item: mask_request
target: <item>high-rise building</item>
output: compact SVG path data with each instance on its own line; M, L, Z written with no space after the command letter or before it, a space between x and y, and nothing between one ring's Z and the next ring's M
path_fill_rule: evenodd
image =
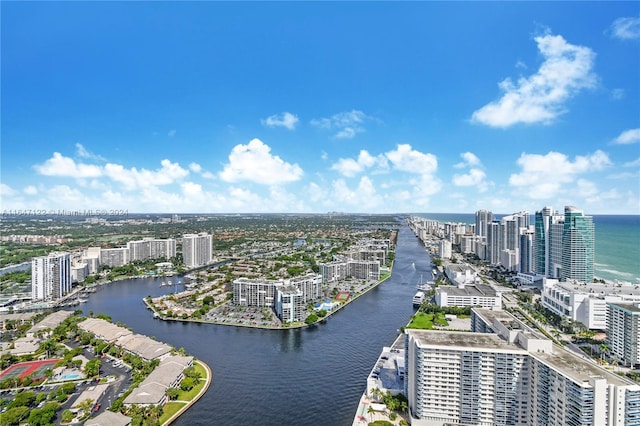
M551 222L552 224L553 211L552 207L547 206L535 213L535 219L534 230L535 234L533 250L534 264L534 272L547 277L547 267L549 264L549 233Z
M71 289L72 282L71 273L71 259L69 253L59 253L55 252L45 256L32 259L32 300L55 300L60 298L67 294Z
M127 242L127 247L129 250L130 261L142 261L150 259L169 259L176 256L176 239L160 239L146 238L141 240Z
M606 342L613 356L619 361L627 366L635 366L640 365L640 305L637 303L607 303L606 332Z
M475 229L476 235L487 237L487 228L489 224L493 221L493 216L491 211L484 210L476 211L475 218Z
M561 263L562 267L560 277L562 281L573 280L587 283L592 282L594 273L593 268L595 249L595 229L592 216L585 216L583 212L572 206L566 206L565 213L562 240L562 254Z
M125 265L130 262L130 253L128 247L123 247L119 248L101 249L100 254L100 264L111 267L116 267Z
M473 308L471 322L473 332L455 332L428 330L405 329L405 392L413 425L453 424L513 426L545 425L549 426L640 425L640 385L605 369L571 352L529 329L507 312Z
M595 254L595 230L592 216L585 216L583 212L571 206L566 206L564 215L554 212L551 207L546 207L535 214L535 222L533 250L533 271L549 278L556 278L563 281L572 280L583 282L593 282L593 265Z
M503 246L503 234L501 231L501 225L499 221L494 221L489 223L487 227L487 261L491 264L500 264L500 259L501 253Z
M184 265L188 268L193 268L206 265L212 262L212 238L211 234L201 233L199 234L185 234L182 239L182 253Z
M520 236L520 253L519 272L525 273L529 273L533 272L534 259L533 254L534 241L535 237L535 233L533 227L530 226L522 232Z

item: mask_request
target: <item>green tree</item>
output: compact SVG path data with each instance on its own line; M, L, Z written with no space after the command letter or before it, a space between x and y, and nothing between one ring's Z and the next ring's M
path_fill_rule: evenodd
M29 408L25 406L18 406L16 407L10 408L4 413L0 414L0 424L9 426L12 425L19 425L22 421L26 419L29 414Z
M45 340L40 346L40 350L43 350L45 353L47 358L48 358L52 357L50 356L55 353L58 347L57 343L54 340L50 339L49 340Z
M171 400L175 400L179 396L180 390L176 388L167 388L165 392L166 396Z
M180 383L180 389L184 391L190 391L195 385L195 383L193 379L189 377L185 377Z
M73 413L70 410L66 409L68 410L64 410L61 417L62 422L66 423L70 423L74 418L75 417Z
M98 375L99 373L100 368L101 364L101 360L97 358L95 358L91 360L86 363L84 371L88 378L89 377L94 377Z
M13 400L8 404L8 408L20 407L22 406L26 407L30 407L34 402L36 397L34 391L23 391L16 394Z
M312 313L305 319L305 323L309 325L310 324L312 324L318 321L319 318L317 314Z

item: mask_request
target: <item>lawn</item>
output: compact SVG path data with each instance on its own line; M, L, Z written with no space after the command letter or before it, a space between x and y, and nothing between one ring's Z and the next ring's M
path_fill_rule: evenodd
M406 328L421 329L432 329L434 325L441 326L446 326L449 324L445 319L444 314L440 313L435 314L435 319L433 313L423 313L421 312L416 314Z
M193 399L200 391L204 387L206 383L206 377L207 373L204 367L198 363L194 362L194 367L196 372L200 373L200 377L201 377L200 381L194 388L189 391L181 391L177 399L183 401L189 401Z
M187 404L179 402L167 402L163 408L163 413L159 420L159 424L163 424L184 406Z

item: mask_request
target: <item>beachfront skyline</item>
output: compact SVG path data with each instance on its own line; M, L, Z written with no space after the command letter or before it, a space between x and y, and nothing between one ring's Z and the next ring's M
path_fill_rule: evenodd
M482 208L501 213L573 204L588 214L640 214L640 81L640 18L634 2L502 3L485 2L335 3L244 3L204 2L182 3L3 2L2 7L2 158L1 209L127 210L132 213L153 212L241 213L246 212L473 212Z

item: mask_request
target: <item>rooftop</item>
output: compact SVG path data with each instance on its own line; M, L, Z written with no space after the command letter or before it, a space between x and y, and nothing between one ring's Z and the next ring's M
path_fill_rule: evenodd
M640 305L631 303L625 303L621 302L611 303L610 301L609 305L616 306L632 313L633 314L640 313Z
M132 331L122 327L113 324L100 318L88 318L77 325L81 328L81 329L94 334L99 337L108 341L112 341L124 336L132 334Z
M541 360L550 367L560 372L576 382L588 382L591 377L598 377L606 379L609 384L620 386L638 385L634 382L602 368L598 365L591 361L588 361L569 351L554 344L553 349L553 353L531 352L530 355Z
M489 285L483 284L467 284L462 287L450 286L440 286L435 290L454 296L467 296L490 297L495 297L498 295L495 289Z
M49 329L52 330L63 322L67 318L73 314L73 312L61 310L62 311L53 312L38 323L33 326L27 333L35 333L41 330Z
M98 402L100 398L108 388L110 384L104 384L98 384L94 386L91 386L81 393L76 399L71 407L72 408L77 408L84 400L90 399L94 404Z
M104 412L94 418L90 419L85 422L85 426L129 426L131 423L131 418L119 413L113 412L106 409Z
M463 349L474 348L478 350L498 350L520 352L527 353L517 345L508 343L502 339L496 334L489 333L457 332L426 330L410 329L406 329L404 333L415 338L419 347L430 347L461 348Z

